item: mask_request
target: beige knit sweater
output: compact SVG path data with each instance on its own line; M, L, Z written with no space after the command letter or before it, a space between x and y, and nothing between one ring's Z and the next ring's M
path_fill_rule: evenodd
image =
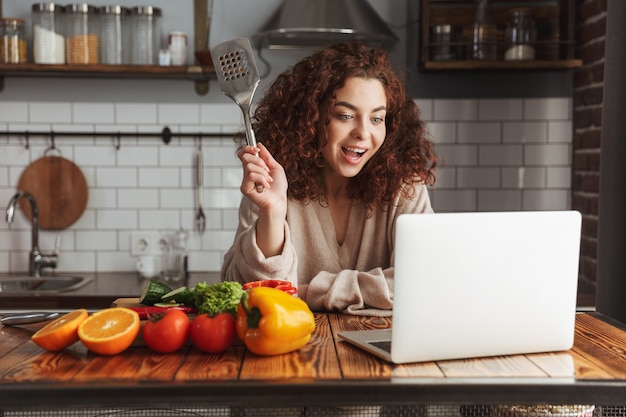
M256 244L256 225L258 209L248 198L243 197L239 211L239 225L233 245L225 255L222 271L222 280L245 282L266 279L286 279L298 286L298 293L313 311L337 311L348 314L390 316L393 300L393 265L395 230L395 220L401 213L416 213L433 212L426 186L415 185L415 198L408 200L400 197L384 212L377 211L369 218L363 205L352 205L347 234L342 246L337 243L334 226L329 209L316 202L304 204L289 199L285 227L286 241L281 255L266 258Z

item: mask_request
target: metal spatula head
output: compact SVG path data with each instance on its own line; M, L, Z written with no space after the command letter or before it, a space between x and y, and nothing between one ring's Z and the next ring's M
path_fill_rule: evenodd
M256 142L250 121L250 106L256 89L260 81L258 70L254 58L250 41L246 38L240 38L227 41L212 48L211 53L220 87L223 93L233 99L239 106L243 110L247 141L249 145L256 146Z

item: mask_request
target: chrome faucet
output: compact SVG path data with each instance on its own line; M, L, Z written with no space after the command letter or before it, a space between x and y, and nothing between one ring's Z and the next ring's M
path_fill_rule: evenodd
M18 191L11 199L6 209L6 220L8 224L12 223L17 203L21 198L25 198L30 204L32 214L31 219L31 224L32 228L31 235L31 249L29 257L29 274L34 277L40 278L42 268L46 267L51 268L56 268L60 249L60 240L57 236L54 253L50 254L44 254L40 251L39 244L39 215L37 203L33 195L25 191Z

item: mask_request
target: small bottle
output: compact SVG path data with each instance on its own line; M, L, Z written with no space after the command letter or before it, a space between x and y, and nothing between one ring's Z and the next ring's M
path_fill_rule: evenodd
M468 59L473 60L486 61L495 60L497 56L497 30L489 9L488 0L476 0L476 9L474 23L471 31L472 35L469 46Z
M32 5L31 14L32 19L33 45L33 61L38 64L65 64L65 40L63 28L63 18L64 8L54 3L37 3Z
M65 24L66 30L66 60L68 64L97 64L99 61L99 40L96 16L96 8L87 4L83 3L81 4L73 4L66 6L65 14L66 20Z
M183 32L170 32L168 39L168 43L169 49L171 56L171 65L176 66L181 66L186 65L187 43L187 35Z
M504 59L508 61L515 60L533 60L535 57L535 50L534 43L536 40L536 28L532 16L531 10L526 8L518 8L510 10L509 19L505 33L506 48L505 52Z
M13 64L24 63L28 62L27 49L27 42L25 36L25 22L23 19L13 18L4 18L0 20L0 63L9 63Z

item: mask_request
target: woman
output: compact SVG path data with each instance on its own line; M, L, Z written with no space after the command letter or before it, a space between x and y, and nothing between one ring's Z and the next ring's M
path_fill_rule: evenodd
M239 224L233 245L224 257L222 279L244 282L266 279L286 279L298 286L298 294L315 311L338 311L350 314L390 315L393 301L393 252L395 219L399 214L432 212L426 186L435 184L434 170L437 160L432 144L425 136L425 130L415 103L408 97L385 52L356 43L344 43L335 45L304 59L278 77L258 105L253 118L258 147L244 146L238 152L244 172L241 190L244 196L239 209Z

